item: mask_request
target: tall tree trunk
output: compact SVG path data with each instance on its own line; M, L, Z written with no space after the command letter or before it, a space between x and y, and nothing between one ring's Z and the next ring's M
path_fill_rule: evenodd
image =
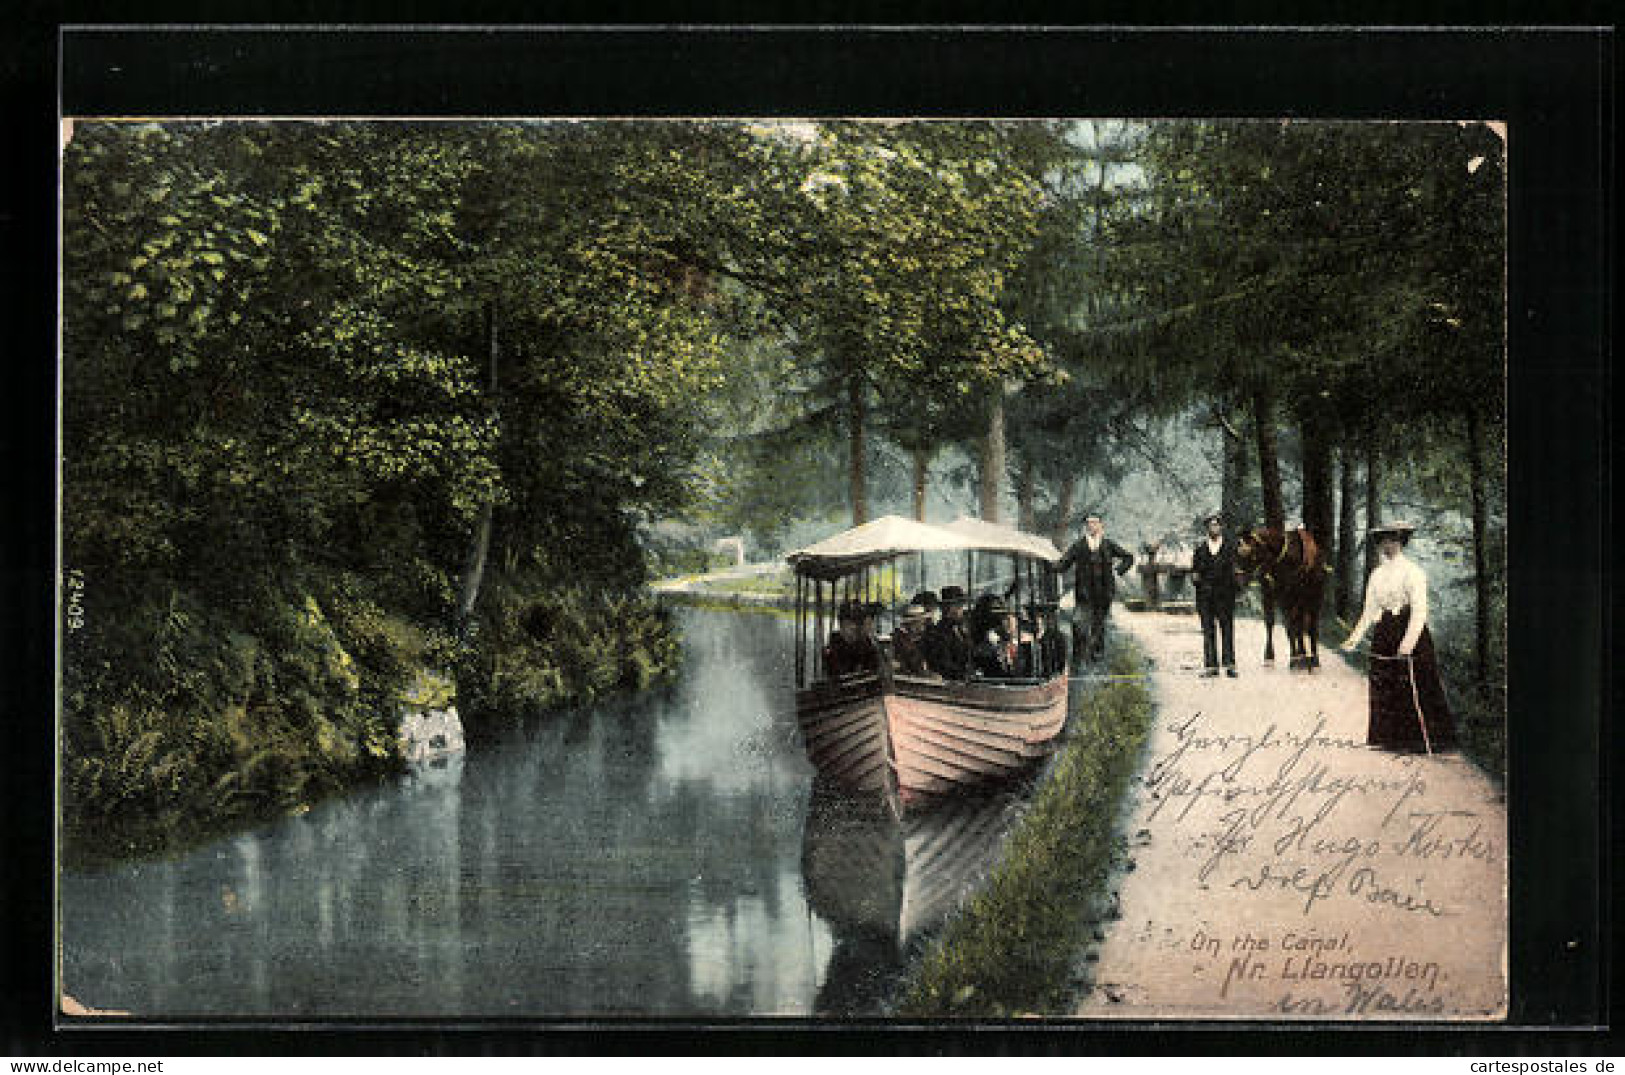
M1331 447L1324 435L1324 427L1317 418L1301 423L1302 453L1301 473L1303 502L1302 521L1330 556L1335 556L1336 527L1333 494L1333 457Z
M1356 506L1356 464L1355 451L1346 444L1339 451L1338 539L1336 551L1336 584L1335 607L1338 616L1351 623L1356 615L1355 605L1360 598L1356 591L1355 566L1355 551L1358 540Z
M1257 520L1242 517L1246 461L1246 443L1241 431L1232 424L1227 415L1221 415L1220 425L1222 445L1221 494L1220 510L1228 526L1235 528L1251 524Z
M1490 629L1489 622L1490 602L1487 539L1487 508L1485 486L1482 421L1478 408L1469 402L1466 409L1469 460L1475 582L1475 652L1478 678L1481 683L1488 681L1490 663Z
M1017 493L1018 505L1018 526L1021 530L1031 533L1036 531L1035 502L1035 479L1033 462L1028 454L1022 453Z
M864 412L863 387L861 377L855 372L849 374L847 383L850 457L849 465L850 495L852 510L852 523L855 527L867 521Z
M922 445L913 449L913 515L916 520L922 522L926 521L926 506L929 466L931 451Z
M1383 522L1381 502L1381 454L1375 419L1371 419L1367 429L1365 449L1366 457L1366 499L1365 510L1367 533L1365 562L1367 577L1376 566L1378 553L1376 545L1369 537L1369 530Z
M980 516L985 521L996 523L1000 522L1000 500L1005 463L1005 414L1002 396L995 395L981 457L980 490Z
M1070 520L1073 512L1076 483L1074 477L1069 474L1060 479L1052 534L1055 544L1063 549L1068 546L1070 534Z
M488 559L493 526L494 506L488 498L482 506L460 581L458 617L460 623L466 623L471 617L482 585ZM498 387L498 372L500 355L497 308L494 300L487 304L485 314L488 351L488 395L491 407L495 409Z
M1253 400L1261 489L1266 526L1278 529L1285 529L1285 511L1278 455L1274 397L1267 384L1262 384L1254 389Z

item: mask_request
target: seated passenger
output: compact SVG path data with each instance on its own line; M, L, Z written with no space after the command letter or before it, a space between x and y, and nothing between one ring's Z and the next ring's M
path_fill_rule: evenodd
M974 652L974 663L977 674L985 678L1017 678L1027 674L1022 667L1019 622L1016 612L1005 605L1002 599L995 597L985 604L985 611L992 618L994 626L986 632L978 642ZM984 607L979 601L979 608Z
M1003 603L996 594L985 593L977 597L968 617L969 629L973 639L978 640L983 639L988 632L996 629L999 614L994 611L995 605L1003 608Z
M1036 605L1037 617L1032 629L1032 639L1030 643L1023 643L1023 648L1037 657L1028 656L1026 668L1031 669L1030 674L1038 678L1046 678L1063 672L1067 666L1067 652L1066 641L1058 625L1058 603L1054 601L1041 601Z
M879 649L871 631L866 631L867 610L860 602L846 601L840 607L838 613L838 628L823 651L823 668L826 676L832 678L879 669Z
M911 604L904 611L898 626L892 637L892 655L896 671L913 675L925 675L929 673L929 667L925 652L926 634L930 621L929 612L921 604Z
M959 586L945 586L941 592L942 619L926 633L925 652L929 669L946 678L959 680L967 677L971 664L972 637L965 619L965 593Z
M925 610L927 616L925 626L928 628L938 622L940 609L940 604L937 594L930 590L922 590L909 600L910 605L919 605Z

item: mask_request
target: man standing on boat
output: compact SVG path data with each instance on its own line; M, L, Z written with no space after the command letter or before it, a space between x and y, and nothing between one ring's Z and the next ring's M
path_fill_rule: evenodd
M1133 555L1106 536L1103 523L1098 513L1086 517L1084 535L1070 547L1056 567L1057 574L1075 567L1075 602L1073 629L1073 650L1077 658L1098 661L1103 658L1106 620L1115 595L1116 577L1125 574L1134 563Z
M926 656L932 670L947 679L960 680L967 678L970 668L973 644L964 613L966 601L964 589L950 584L942 589L940 597L942 619L931 627L926 636Z
M1225 535L1222 516L1215 514L1205 519L1206 539L1199 543L1192 556L1192 579L1195 588L1196 604L1204 637L1204 677L1216 677L1219 673L1222 642L1222 661L1226 674L1233 678L1237 676L1234 648L1234 610L1237 594L1236 561L1236 541Z

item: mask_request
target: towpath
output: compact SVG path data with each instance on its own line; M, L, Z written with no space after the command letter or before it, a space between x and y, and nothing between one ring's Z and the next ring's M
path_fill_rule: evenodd
M650 584L651 590L657 593L685 593L702 591L730 581L741 581L775 573L785 570L785 565L781 560L761 563L748 563L722 569L707 573L670 578L655 581Z
M1137 638L1151 660L1156 720L1122 820L1130 863L1117 881L1119 917L1110 923L1091 974L1094 985L1076 1014L1084 1018L1398 1019L1485 1020L1504 1016L1507 923L1504 801L1497 787L1462 755L1403 756L1366 747L1366 679L1333 649L1314 675L1262 667L1263 628L1259 620L1237 620L1240 679L1200 678L1201 637L1195 616L1117 610L1113 624Z

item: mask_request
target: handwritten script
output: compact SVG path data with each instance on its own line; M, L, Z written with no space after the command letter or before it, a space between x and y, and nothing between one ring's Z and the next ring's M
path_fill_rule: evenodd
M1362 741L1331 735L1324 713L1266 724L1262 730L1243 734L1215 729L1200 710L1174 723L1147 771L1144 821L1166 839L1171 832L1178 858L1220 922L1254 921L1256 928L1201 926L1170 942L1199 956L1198 970L1223 1001L1245 994L1249 1004L1282 1015L1349 1017L1440 1016L1454 1011L1452 965L1418 939L1470 935L1447 924L1466 913L1476 895L1457 882L1471 864L1501 865L1505 840L1498 820L1430 795L1430 780L1443 770L1421 758L1375 751Z

